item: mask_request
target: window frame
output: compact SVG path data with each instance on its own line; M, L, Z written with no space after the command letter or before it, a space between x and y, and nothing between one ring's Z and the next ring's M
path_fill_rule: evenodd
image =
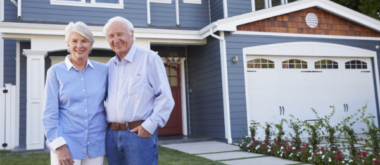
M251 59L246 62L246 65L247 69L275 69L275 62L276 61L265 58L253 58L255 59ZM254 67L255 65L254 61L258 59L260 60L260 63L257 64L260 64L260 68L256 68ZM254 62L252 63L253 67L252 68L248 67L250 61ZM267 64L267 68L263 68L261 67L262 65L263 64ZM262 63L261 60L262 59L267 60L267 63ZM273 66L273 68L270 68L269 65L272 64ZM272 63L269 63L270 62Z
M281 62L281 69L291 69L289 70L298 69L309 69L308 62L304 60L295 58L290 58L292 59L288 59ZM294 61L298 60L301 62L299 63L295 63L297 62L291 63L290 62L292 60L296 60ZM284 63L287 62L289 63L285 63L289 66L286 68L284 68ZM296 65L299 64L302 66L299 68L297 68ZM290 68L290 65L294 65L294 68ZM306 64L306 68L303 68L304 63Z
M314 68L317 69L327 69L331 70L335 69L339 69L339 62L333 60L327 59L321 59L321 60L314 62ZM327 61L325 65L326 65L326 68L322 68L322 61L325 61L323 60L330 61L332 62L331 66L332 64L332 68L328 68L328 66ZM317 62L321 62L320 63L319 65L321 66L321 68L317 68L316 65L317 67ZM337 67L338 68L334 68L335 62Z
M183 0L183 3L198 4L202 4L202 0Z
M363 69L368 70L368 66L367 62L360 60L350 60L348 61L347 61L344 63L345 67L345 69L352 70ZM352 62L353 61L359 61L362 63L360 64L362 68L356 68L358 67L354 68L351 68L352 65L351 61ZM347 68L347 63L349 63L350 67L350 68ZM363 68L364 64L366 67L367 68ZM357 66L357 64L354 65Z
M172 0L149 0L149 2L158 3L164 3L171 4L172 2Z
M122 9L124 9L124 0L118 0L119 2L118 4L108 3L97 3L96 0L91 0L91 3L86 3L86 0L76 1L66 1L54 0L50 0L50 4L53 5L59 5L70 6L87 7L105 8Z

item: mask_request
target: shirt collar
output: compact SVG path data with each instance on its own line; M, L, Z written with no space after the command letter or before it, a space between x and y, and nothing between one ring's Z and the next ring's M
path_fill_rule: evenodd
M129 51L125 57L121 60L119 62L119 59L117 55L116 56L114 60L116 63L120 62L125 59L126 60L130 62L133 62L134 56L137 49L138 48L134 45L136 44L132 44L132 45Z
M71 55L67 55L65 59L65 63L67 67L67 70L71 70L69 69L73 67L74 68L75 68L73 64L72 64L70 60L72 57ZM94 68L94 67L89 59L87 61L87 66L85 67L90 66L93 68Z

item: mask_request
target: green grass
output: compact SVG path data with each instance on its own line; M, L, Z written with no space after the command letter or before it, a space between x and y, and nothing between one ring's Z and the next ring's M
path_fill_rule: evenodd
M193 155L184 153L176 150L169 149L164 147L158 146L159 156L159 165L205 165L203 164L212 165L223 165L223 163L217 162ZM0 165L50 165L50 153L32 153L14 154L9 151L0 151Z

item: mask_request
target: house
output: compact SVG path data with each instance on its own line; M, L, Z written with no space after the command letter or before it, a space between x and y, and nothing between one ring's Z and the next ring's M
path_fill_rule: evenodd
M114 55L102 33L103 26L110 17L119 16L129 19L135 26L135 45L156 51L162 58L167 70L168 77L176 104L166 127L159 130L159 134L164 135L174 134L207 136L230 143L248 133L248 127L253 119L263 125L266 122L278 122L291 114L303 121L316 119L310 108L314 108L320 115L331 114L330 104L336 106L336 114L332 121L336 123L341 119L350 115L367 103L369 112L376 116L377 125L379 121L379 68L380 22L374 19L328 0L145 0L78 0L74 1L56 0L0 0L1 21L0 26L0 78L1 86L13 87L15 101L10 105L15 111L10 111L0 106L0 121L7 120L0 123L0 130L7 133L0 137L0 143L6 141L11 149L17 146L26 150L44 149L44 134L41 119L46 70L51 66L63 60L67 54L67 46L64 40L64 27L71 21L82 21L89 25L95 37L95 41L90 59L106 63ZM361 124L353 126L359 134Z

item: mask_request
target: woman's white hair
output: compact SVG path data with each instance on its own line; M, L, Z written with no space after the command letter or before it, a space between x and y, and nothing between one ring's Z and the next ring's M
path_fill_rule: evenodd
M82 22L79 21L75 23L71 22L66 26L65 31L65 39L66 43L68 43L70 39L71 35L73 32L77 33L88 40L93 46L94 41L94 37L93 34L86 24Z
M106 38L108 39L107 32L109 25L113 23L114 22L120 22L125 24L128 30L128 31L130 34L131 35L134 30L134 26L133 25L130 21L122 17L118 16L117 16L115 17L114 17L108 20L108 21L105 25L103 29L103 33Z

